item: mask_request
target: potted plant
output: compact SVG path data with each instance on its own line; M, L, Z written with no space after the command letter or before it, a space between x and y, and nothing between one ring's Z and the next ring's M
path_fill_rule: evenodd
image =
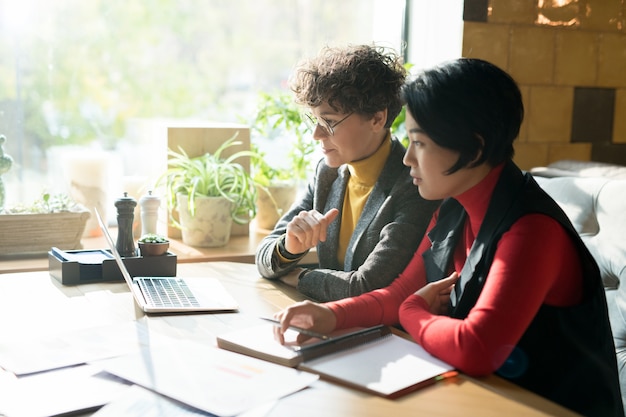
M44 253L55 247L67 250L82 249L81 239L86 223L90 216L90 211L83 206L74 202L67 194L51 194L45 191L41 197L29 205L19 205L8 208L0 209L0 254L5 255Z
M252 147L256 154L251 158L254 181L257 185L257 215L256 219L257 227L264 229L272 229L277 221L293 202L296 196L299 184L308 178L311 165L311 156L315 150L315 142L308 137L309 130L303 119L301 110L289 93L280 93L272 94L265 92L261 92L258 99L257 110L251 125L253 134L274 141L286 138L289 142L286 158L276 158L282 161L287 161L283 165L271 164L268 160L266 152L262 151L259 145L253 142Z
M141 255L142 257L149 256L158 256L166 254L169 247L169 239L163 236L157 234L151 233L147 233L138 238L138 243Z
M222 157L222 152L229 147L239 145L235 135L223 143L213 154L209 153L195 157L189 157L182 148L177 152L168 149L168 170L157 180L157 185L165 184L168 208L176 208L180 218L178 222L172 217L172 224L181 229L183 243L191 246L212 247L225 245L229 240L232 223L245 224L256 215L256 187L250 175L236 159L245 156L255 156L252 151L240 151L226 158Z
M41 198L28 206L20 205L10 208L4 207L5 199L5 187L0 177L0 232L0 254L7 255L34 253L44 253L48 251L54 246L69 250L82 248L81 239L86 223L90 216L89 210L73 201L65 194L59 194L53 195L47 192L43 192ZM13 161L11 157L4 153L3 145L6 141L5 135L0 135L0 176L10 170Z

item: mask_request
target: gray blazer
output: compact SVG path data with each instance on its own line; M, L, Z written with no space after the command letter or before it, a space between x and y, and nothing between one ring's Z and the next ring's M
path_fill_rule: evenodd
M405 149L401 143L393 139L390 155L368 199L351 238L345 258L340 262L337 258L341 213L347 184L350 174L345 164L338 169L327 166L323 159L318 163L314 179L308 186L304 195L279 221L272 232L261 241L256 253L256 264L261 275L269 279L276 279L297 267L297 262L281 266L276 255L276 247L279 237L285 233L288 222L301 211L314 209L324 214L333 207L340 210L339 216L328 228L327 241L317 244L318 265L301 275L297 288L303 294L312 299L324 302L353 296L387 286L401 273L412 257L425 232L434 211L441 202L424 200L420 195L409 174L409 168L403 165L402 160Z

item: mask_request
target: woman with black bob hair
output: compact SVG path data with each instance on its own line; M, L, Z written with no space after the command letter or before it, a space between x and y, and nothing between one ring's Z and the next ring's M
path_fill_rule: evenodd
M469 375L480 376L495 373L525 388L579 413L590 416L624 416L615 353L598 266L561 209L538 185L530 175L521 171L513 162L513 142L518 135L524 112L520 91L513 79L501 69L483 60L463 58L426 70L402 90L407 109L406 126L410 141L404 160L421 196L429 200L445 199L432 218L425 236L408 266L388 287L347 299L321 305L305 300L275 314L283 325L275 331L278 339L283 340L283 332L291 324L326 333L336 329L381 324L400 325L430 353Z
M464 167L474 167L486 162L493 166L511 159L514 154L513 141L517 138L524 113L521 95L513 79L498 68L484 61L476 60L459 60L456 64L442 67L440 71L425 72L414 82L410 82L405 85L402 92L404 101L408 103L409 111L419 116L420 125L439 146L458 151L460 155L456 163L448 171L449 175ZM490 85L489 91L482 88L485 83ZM467 79L476 79L468 83ZM456 76L457 71L463 76Z

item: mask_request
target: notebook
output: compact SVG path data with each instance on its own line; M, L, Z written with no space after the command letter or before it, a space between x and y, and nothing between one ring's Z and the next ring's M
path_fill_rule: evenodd
M146 313L156 314L194 312L222 312L238 310L238 302L230 295L217 278L208 277L196 278L164 277L131 277L109 233L99 212L95 209L97 219L117 264L138 306Z
M329 340L311 339L300 346L289 340L285 345L280 345L274 338L272 324L265 324L250 328L246 328L217 336L217 343L220 348L314 373L324 379L387 398L396 398L442 379L456 374L452 366L432 356L416 343L394 332L388 326L380 326L333 333Z

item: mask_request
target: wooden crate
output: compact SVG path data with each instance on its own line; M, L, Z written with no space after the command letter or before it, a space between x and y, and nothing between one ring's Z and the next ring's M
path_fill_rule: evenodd
M82 249L81 239L86 223L90 216L89 210L82 208L76 211L34 214L0 214L0 255L8 255L42 253L48 252L52 246L65 250Z

